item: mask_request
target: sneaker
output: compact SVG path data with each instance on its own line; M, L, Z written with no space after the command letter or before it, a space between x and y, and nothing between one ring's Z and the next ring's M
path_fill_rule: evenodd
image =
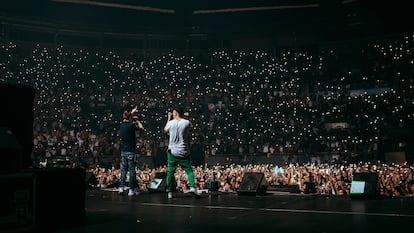
M172 192L168 192L168 193L167 197L168 195L168 199L172 199L173 197L173 196Z
M199 198L201 198L201 196L197 191L195 188L196 187L190 187L189 193L191 193L194 197Z
M123 190L124 192L123 187L120 187L118 190L118 194L121 194L119 195L123 194Z
M137 195L140 193L134 190L130 189L128 193L128 196L132 196Z

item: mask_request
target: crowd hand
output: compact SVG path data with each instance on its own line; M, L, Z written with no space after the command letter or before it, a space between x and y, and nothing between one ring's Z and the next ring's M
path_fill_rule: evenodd
M136 106L131 110L131 114L135 113L136 111L137 113L137 106Z

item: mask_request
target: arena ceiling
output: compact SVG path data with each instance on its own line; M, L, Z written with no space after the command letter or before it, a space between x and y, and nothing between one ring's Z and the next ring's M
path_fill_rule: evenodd
M392 33L412 30L410 1L373 1L351 0L29 0L7 0L2 2L0 17L2 24L19 25L42 28L62 29L91 32L178 35L209 35L237 37L244 35L261 35L274 36L287 34L304 35L316 35L324 37L348 37L381 33Z

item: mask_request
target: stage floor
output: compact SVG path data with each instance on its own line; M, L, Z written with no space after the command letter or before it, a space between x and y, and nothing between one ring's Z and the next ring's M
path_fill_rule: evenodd
M414 221L414 198L410 197L379 199L352 199L348 196L327 196L312 194L294 194L279 192L274 192L261 196L241 196L236 193L228 194L204 194L201 199L196 199L190 194L179 194L171 200L167 199L166 193L142 193L137 196L128 197L125 193L122 197L115 192L98 190L87 190L85 202L86 210L86 218L84 226L62 229L56 232L63 233L91 233L114 232L118 233L145 232L175 232L179 233L192 232L202 233L207 232L330 232L336 233L341 232L381 232L405 229Z

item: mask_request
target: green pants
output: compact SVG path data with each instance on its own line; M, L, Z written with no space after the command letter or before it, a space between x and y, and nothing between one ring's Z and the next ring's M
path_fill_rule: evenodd
M191 187L195 187L194 176L190 162L190 158L188 157L184 158L178 157L173 156L171 153L167 152L168 165L167 170L167 185L166 189L167 193L172 191L172 186L174 183L174 175L178 164L179 165L180 165L182 169L186 172L188 179L190 188Z

